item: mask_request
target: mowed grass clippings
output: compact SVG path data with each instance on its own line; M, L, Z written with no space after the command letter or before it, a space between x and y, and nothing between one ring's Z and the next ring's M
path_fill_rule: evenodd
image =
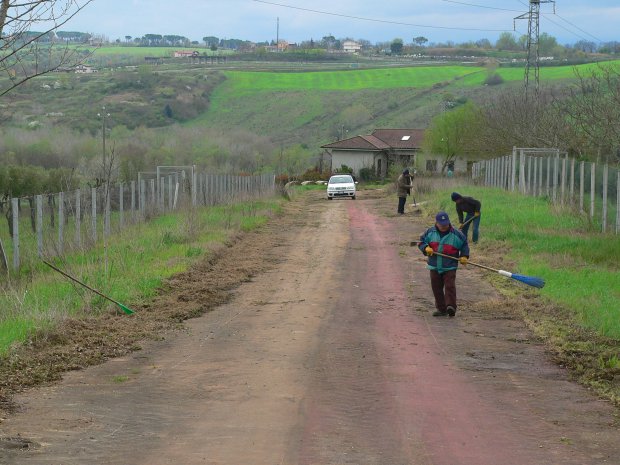
M482 201L481 238L480 243L472 245L471 260L494 268L542 278L546 281L544 289L536 289L490 272L484 274L501 292L505 301L501 304L506 311L523 319L534 333L548 345L557 363L568 368L575 379L620 406L620 307L617 303L620 295L620 267L617 259L620 255L620 242L615 235L598 233L586 216L551 205L546 199L527 197L495 189L463 185L449 190L443 189L428 193L429 200L424 213L429 216L434 210L443 209L449 213L454 223L458 222L454 204L449 197L453 189Z
M187 269L197 257L204 253L214 244L225 243L231 235L239 231L249 231L264 224L280 207L278 202L258 202L254 201L224 206L219 206L157 217L147 224L134 225L119 235L110 237L105 245L102 241L96 248L80 254L69 255L61 260L48 258L59 263L59 268L92 287L122 303L151 297L164 279ZM32 328L40 328L69 316L75 316L85 311L90 314L115 307L106 300L51 270L42 263L38 263L34 271L11 287L4 287L0 293L0 304L5 310L0 317L0 327L4 328L0 355L13 343L23 342ZM23 336L12 339L11 334Z
M260 234L270 217L281 214L283 203L278 199L202 209L196 218L188 218L187 214L171 215L159 218L149 225L141 225L125 239L135 244L137 252L131 254L123 238L108 250L110 267L114 269L115 279L103 278L103 263L82 256L68 258L65 265L83 272L79 277L103 288L108 285L107 292L137 312L130 316L124 314L114 305L78 287L74 288L50 270L28 286L28 294L36 294L39 289L50 294L41 308L31 309L23 305L13 310L11 317L2 321L3 336L13 334L14 338L4 337L4 352L0 357L0 407L9 408L11 394L22 389L59 379L64 372L92 365L139 348L138 341L157 338L186 319L197 316L228 299L229 290L270 264L254 246L240 246L240 242L252 242L252 234ZM196 236L189 240L183 236L188 234L188 227L183 223L196 221ZM74 309L62 308L71 297ZM119 255L123 255L124 263L117 263ZM241 252L248 260L239 260ZM199 293L194 289L199 279ZM239 246L244 250L234 252ZM229 263L235 256L237 262Z

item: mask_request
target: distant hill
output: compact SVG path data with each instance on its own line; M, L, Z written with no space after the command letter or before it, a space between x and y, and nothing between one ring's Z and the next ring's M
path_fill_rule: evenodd
M98 137L102 122L97 116L103 105L110 114L109 127L122 127L127 146L122 153L131 154L134 144L130 135L137 128L171 128L166 134L167 144L173 146L176 136L186 139L178 147L194 144L193 152L177 156L191 159L209 152L209 156L216 156L219 146L222 156L257 152L251 146L260 138L262 163L268 162L284 150L290 150L297 158L310 160L320 152L319 146L337 139L370 132L376 128L425 128L436 114L470 100L477 101L523 83L523 68L449 64L430 66L401 66L395 63L373 68L366 64L341 63L337 64L259 63L229 61L225 64L206 66L182 64L99 69L97 73L86 75L67 73L50 74L27 83L0 100L0 118L4 128L63 128ZM541 68L541 81L561 85L574 79L574 68L570 66ZM140 151L145 154L151 152L151 141L142 143ZM187 137L197 138L202 133L209 136L207 142L194 142ZM484 85L489 75L497 75L496 85ZM585 73L596 64L578 66ZM240 134L244 135L246 147L240 148ZM19 152L19 142L15 143L13 151ZM157 150L151 159L160 160ZM197 148L208 142L207 149ZM191 132L180 133L182 127ZM250 169L257 169L258 160Z

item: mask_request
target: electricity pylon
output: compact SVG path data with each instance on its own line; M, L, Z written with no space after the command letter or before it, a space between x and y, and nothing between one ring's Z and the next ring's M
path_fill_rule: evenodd
M539 30L540 8L540 3L553 3L555 12L555 0L529 0L529 12L519 16L513 19L528 19L527 61L525 69L524 81L526 96L530 87L531 75L533 72L535 85L535 91L538 95L539 87L539 64L540 60L539 51Z

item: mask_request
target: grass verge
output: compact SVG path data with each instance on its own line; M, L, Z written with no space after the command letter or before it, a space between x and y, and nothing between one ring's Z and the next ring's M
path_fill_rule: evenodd
M197 259L206 255L240 231L250 231L263 224L281 209L281 200L264 200L192 210L161 216L146 224L135 225L109 242L105 248L102 244L86 253L69 255L61 260L55 259L57 266L94 288L126 305L139 303L153 296L164 280L175 274L187 270ZM0 355L6 354L11 346L22 344L38 332L51 330L57 324L67 318L92 317L116 306L56 273L39 262L28 277L0 288L0 308L5 309L0 316Z
M488 275L507 300L514 301L506 307L516 308L535 334L548 343L558 363L568 367L579 381L620 405L620 266L620 242L616 235L597 232L586 215L578 214L571 210L551 205L546 199L522 196L496 189L469 186L456 189L463 195L472 196L482 201L481 236L480 243L472 245L471 260L491 267L543 278L547 284L543 289L535 290L492 273ZM445 210L450 214L453 224L458 222L454 204L450 199L451 190L443 188L427 194L428 201L423 208L431 225L434 214L439 210Z

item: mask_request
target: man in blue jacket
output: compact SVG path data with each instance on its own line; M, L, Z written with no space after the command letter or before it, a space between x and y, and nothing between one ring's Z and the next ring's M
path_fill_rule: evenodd
M427 267L430 271L431 286L434 294L436 310L432 316L455 316L457 307L456 292L456 271L459 264L466 265L469 257L469 248L466 236L460 231L452 226L447 213L442 211L436 215L435 225L421 235L418 247L423 254L428 256ZM448 258L435 254L439 253L450 256Z

